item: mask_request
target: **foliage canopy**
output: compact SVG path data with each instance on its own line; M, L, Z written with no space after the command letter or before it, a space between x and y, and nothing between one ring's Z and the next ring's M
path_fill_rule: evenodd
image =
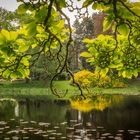
M104 22L104 31L111 27L113 31L113 36L100 36L95 40L89 40L87 39L83 42L86 42L89 49L89 53L83 54L84 57L90 56L89 61L97 66L97 70L99 68L107 73L109 68L114 68L118 70L120 75L131 78L133 74L137 76L140 69L140 8L140 2L130 2L127 0L84 0L83 7L78 9L73 6L74 0L65 1L67 0L18 0L16 1L21 3L17 10L18 14L24 14L29 13L30 17L20 24L20 29L13 31L9 31L3 28L0 33L0 75L6 78L12 78L12 79L28 77L30 73L29 69L41 55L48 55L51 59L56 58L58 62L56 66L56 73L52 79L52 81L61 73L65 70L67 72L72 76L68 63L69 49L72 44L72 30L70 20L68 16L63 12L63 8L67 8L73 10L81 10L82 8L86 8L92 5L93 10L101 10L105 12L106 16ZM61 56L61 52L64 47L66 52ZM57 95L54 89L52 89L53 93ZM55 54L53 54L53 50L57 50ZM51 82L51 86L54 84ZM74 77L73 80L74 83Z

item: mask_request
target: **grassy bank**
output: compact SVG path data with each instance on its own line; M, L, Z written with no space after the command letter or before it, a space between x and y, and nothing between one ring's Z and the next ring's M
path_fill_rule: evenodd
M6 81L0 83L0 96L1 98L6 97L11 97L21 99L25 98L36 99L41 99L45 100L49 99L56 99L57 97L52 94L48 85L43 81L33 81L29 83L26 83L22 81L20 82L14 82ZM86 95L107 94L115 94L134 95L140 95L140 79L136 79L138 80L134 80L128 81L128 87L126 88L106 88L108 89L100 88L90 88L88 94L87 90L84 90L84 94ZM58 93L63 96L64 95L66 90L68 89L68 92L67 95L63 98L67 99L72 96L80 94L79 90L75 87L71 86L69 83L69 81L56 81L55 84L54 84L56 88Z

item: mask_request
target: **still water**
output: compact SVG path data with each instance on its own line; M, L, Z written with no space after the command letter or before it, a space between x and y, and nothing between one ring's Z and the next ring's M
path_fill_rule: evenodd
M26 139L33 140L55 140L53 139L62 140L66 140L64 139L71 140L140 140L140 96L124 96L116 95L112 96L106 95L96 96L91 99L84 100L80 100L74 99L70 102L60 101L45 101L31 100L17 101L13 99L0 99L0 140L18 140L18 139L22 140Z

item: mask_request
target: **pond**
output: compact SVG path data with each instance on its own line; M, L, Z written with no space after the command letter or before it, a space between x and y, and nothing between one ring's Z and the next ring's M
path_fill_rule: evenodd
M115 95L111 96L107 95L103 95L101 96L96 96L92 98L92 102L91 100L78 101L74 99L70 102L61 100L55 101L47 101L29 100L29 99L21 101L17 101L14 99L0 99L0 140L18 140L18 139L22 140L26 139L33 140L55 140L53 139L62 140L66 140L64 139L71 140L140 140L140 96L127 96Z

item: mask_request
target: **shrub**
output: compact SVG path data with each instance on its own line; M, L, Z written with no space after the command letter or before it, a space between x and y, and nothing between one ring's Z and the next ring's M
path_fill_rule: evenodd
M99 73L95 73L95 72L93 73L87 70L83 70L81 71L80 71L74 74L74 76L75 82L76 82L83 88L87 88L96 86L99 87L109 87L111 80L108 76L104 76Z
M128 86L119 79L116 79L112 80L108 75L104 75L98 72L99 73L95 72L93 73L87 70L84 70L80 71L74 74L74 76L75 82L76 82L83 88L95 87L106 88L110 87L117 88L125 87Z
M87 70L84 70L80 71L74 74L74 76L75 82L76 82L80 85L82 86L80 87L86 88L91 87L93 82L94 76L95 75L91 72Z
M95 86L103 88L106 88L111 86L111 78L110 77L106 75L106 76L99 73L94 73L96 81L97 81Z
M125 84L125 83L118 79L114 80L112 82L112 87L115 88L123 88L128 86Z

